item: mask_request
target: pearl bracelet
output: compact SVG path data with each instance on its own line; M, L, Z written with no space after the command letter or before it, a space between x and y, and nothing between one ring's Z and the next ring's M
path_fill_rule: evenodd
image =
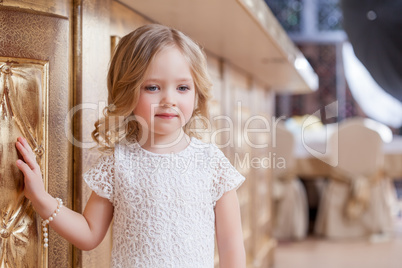
M44 247L47 248L48 246L48 228L45 226L47 225L52 221L53 221L56 216L57 216L60 211L60 210L63 205L63 201L59 198L54 198L56 199L58 203L57 207L53 213L48 219L44 220L42 220L43 231L43 235Z

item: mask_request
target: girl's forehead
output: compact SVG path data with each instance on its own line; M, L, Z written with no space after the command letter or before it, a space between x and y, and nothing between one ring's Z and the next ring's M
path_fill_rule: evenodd
M144 74L144 78L151 76L158 76L169 75L174 77L179 76L185 79L189 80L193 80L193 75L191 63L189 60L189 58L184 55L181 49L176 46L169 46L165 47L157 52L149 63L146 70Z
M168 53L171 53L176 52L175 54L176 58L177 56L185 58L188 62L188 64L191 64L189 56L178 46L174 44L171 44L160 47L153 56L150 61L150 63L154 62L156 58L159 58L164 55Z

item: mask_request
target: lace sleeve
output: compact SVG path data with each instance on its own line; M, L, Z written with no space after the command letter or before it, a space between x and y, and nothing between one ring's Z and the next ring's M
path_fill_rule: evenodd
M214 206L218 200L222 197L224 193L239 188L246 178L240 174L230 162L226 157L221 150L214 146L213 147L212 152L213 158L214 163L215 161L215 174L213 180L213 185L212 189Z
M115 161L113 155L110 155L101 157L98 163L84 174L83 178L90 188L98 195L104 198L110 199L108 200L113 203L114 191L114 187L115 167L114 165Z

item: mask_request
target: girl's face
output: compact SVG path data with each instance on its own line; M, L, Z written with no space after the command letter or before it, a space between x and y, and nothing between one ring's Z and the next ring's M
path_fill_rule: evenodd
M191 119L195 104L195 87L189 64L179 49L174 46L163 49L156 54L153 60L149 65L144 77L144 81L141 86L138 104L134 110L134 114L141 125L143 132L147 132L147 134L160 135L176 135L180 133L183 126Z

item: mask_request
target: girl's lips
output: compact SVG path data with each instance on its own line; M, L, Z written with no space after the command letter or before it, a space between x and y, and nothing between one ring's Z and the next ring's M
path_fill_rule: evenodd
M163 113L159 114L156 114L155 116L160 118L167 119L171 119L177 117L178 117L178 115L169 113Z

